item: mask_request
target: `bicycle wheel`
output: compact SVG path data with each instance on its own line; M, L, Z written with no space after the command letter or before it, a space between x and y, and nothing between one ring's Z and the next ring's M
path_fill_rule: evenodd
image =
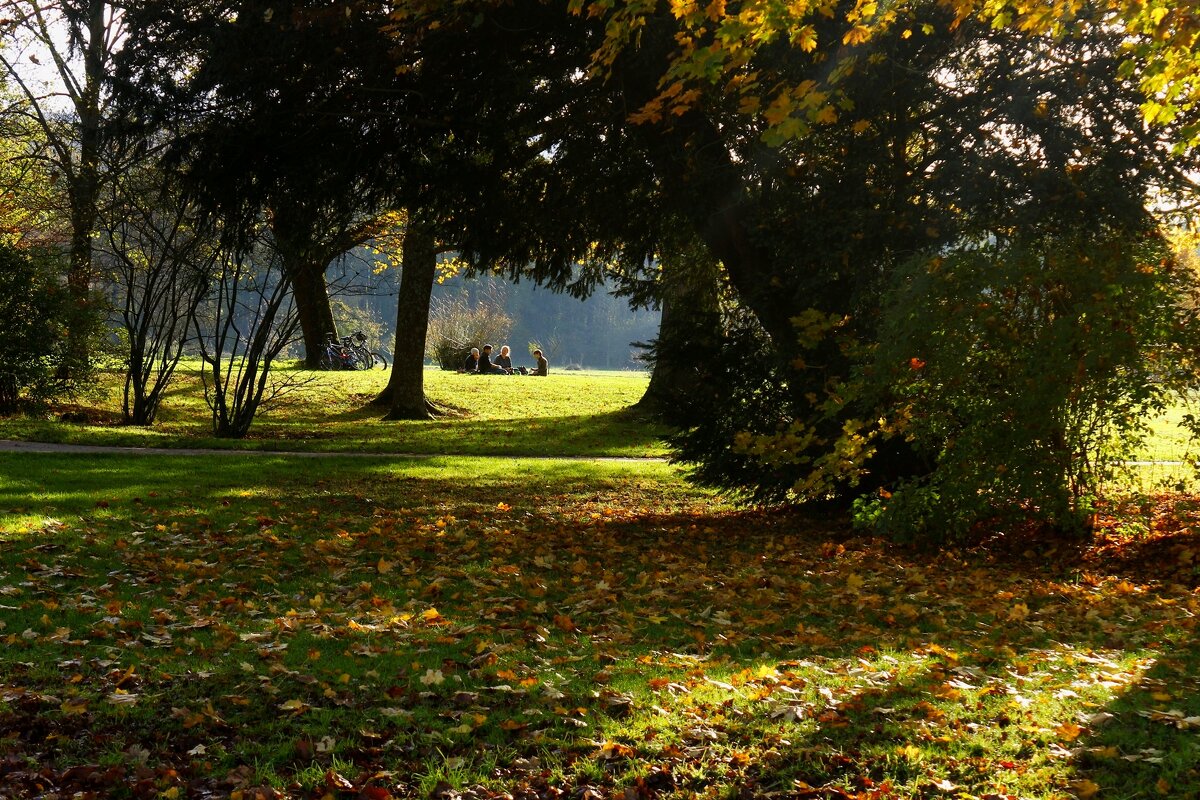
M331 371L337 368L334 359L333 355L327 348L321 355L318 361L317 368L324 371Z
M371 352L370 355L372 356L374 363L379 364L381 369L385 370L388 368L389 364L385 357L377 352Z
M354 345L351 350L354 362L355 369L368 370L372 368L373 364L372 356L369 350L359 345Z

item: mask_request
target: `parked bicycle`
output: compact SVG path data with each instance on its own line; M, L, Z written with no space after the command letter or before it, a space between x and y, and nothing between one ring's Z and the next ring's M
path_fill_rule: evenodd
M371 369L378 365L382 370L388 367L388 360L380 353L370 350L366 344L368 338L360 331L350 336L344 336L338 341L333 334L328 334L324 350L318 365L322 370L364 370Z

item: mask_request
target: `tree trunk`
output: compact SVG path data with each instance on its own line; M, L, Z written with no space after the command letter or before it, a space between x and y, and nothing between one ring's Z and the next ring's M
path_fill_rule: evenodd
M334 320L325 277L325 265L306 263L300 264L284 265L291 281L305 350L305 365L310 368L317 367L324 352L325 344L329 335L338 336Z
M68 331L68 358L64 363L63 377L78 378L88 372L91 360L90 339L94 327L91 288L93 273L93 233L96 226L100 185L100 163L103 117L101 102L101 87L106 77L106 1L92 0L88 7L87 32L88 41L83 53L84 71L82 90L73 102L78 119L78 142L77 161L69 185L70 219L72 228L67 283L74 315Z
M658 336L653 346L653 368L649 386L636 406L670 423L682 425L689 421L689 400L697 396L704 382L703 367L708 364L704 354L715 352L720 331L718 266L710 254L699 244L690 243L663 257L662 270L661 320Z
M386 406L389 410L384 420L429 419L438 413L438 409L426 399L423 387L424 360L431 294L436 275L437 249L434 238L428 229L411 219L405 234L402 253L402 270L399 289L393 365L389 383L372 404Z

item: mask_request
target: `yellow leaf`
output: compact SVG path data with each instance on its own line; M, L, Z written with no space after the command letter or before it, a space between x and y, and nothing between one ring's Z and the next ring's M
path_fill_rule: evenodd
M843 37L843 44L853 46L869 42L872 33L868 27L861 25L856 25L849 30Z
M824 124L831 124L837 121L838 117L836 109L830 105L826 105L818 113L816 117L816 122Z
M1070 722L1065 722L1054 729L1059 736L1069 741L1077 739L1083 730L1080 726Z
M1162 778L1160 778L1155 785L1156 790L1159 794L1166 795L1170 794L1171 786L1169 782Z
M385 574L391 572L396 562L388 562L382 556L377 563L376 567L378 572L381 574Z
M427 621L432 621L439 618L440 614L437 609L431 607L422 613L422 618Z
M846 579L846 587L852 592L858 593L864 585L865 581L861 576L856 573L850 573Z
M438 685L442 684L445 679L443 673L439 670L427 669L424 675L418 680L423 684L427 686Z
M747 114L755 114L761 109L761 99L756 96L747 96L740 100L738 109L740 113Z
M1174 699L1172 695L1166 692L1160 691L1152 693L1151 697L1156 701L1161 702L1169 702Z
M1070 787L1081 800L1085 800L1093 796L1099 792L1101 787L1093 781L1087 779L1070 781Z
M61 704L60 708L64 714L68 716L82 714L87 711L87 702L83 700L68 700Z
M793 36L794 43L804 52L811 52L817 47L817 35L815 29L812 25L806 25L798 30Z

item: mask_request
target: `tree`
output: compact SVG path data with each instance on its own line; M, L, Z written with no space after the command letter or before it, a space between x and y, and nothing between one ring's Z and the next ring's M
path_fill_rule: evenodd
M412 18L369 3L244 3L233 18L214 2L190 4L185 12L155 3L132 3L127 11L135 47L122 54L119 92L132 117L166 124L181 119L170 158L186 172L199 198L236 230L261 209L374 209L386 207L420 209L423 228L442 246L460 250L478 269L500 268L585 293L618 251L628 250L630 263L644 263L653 234L596 249L590 216L572 213L576 196L634 231L648 214L625 214L635 171L630 162L590 177L547 166L546 152L603 168L591 148L608 136L610 149L628 140L609 124L618 119L607 104L603 117L581 134L579 114L595 101L595 83L579 79L599 29L535 2L493 7L425 9ZM413 337L396 351L424 349L424 324L399 326L398 334ZM408 382L421 381L420 362L397 358L395 370L412 370ZM595 182L604 191L577 192L576 180ZM559 210L530 219L528 207L553 208L557 198ZM312 215L294 216L301 242Z
M128 360L122 407L125 422L137 425L153 424L163 397L183 353L198 307L209 292L220 251L215 231L182 196L169 173L147 168L127 170L109 183L110 194L101 217L102 237L98 246L113 285L117 290L120 321L128 339Z
M191 318L204 366L203 376L206 399L212 412L213 433L218 437L241 438L247 434L260 407L288 389L288 381L270 383L271 365L293 339L299 324L286 273L282 271L280 259L264 240L258 247L236 252L224 250L220 253L213 288L200 312Z
M637 406L672 424L685 428L693 422L693 401L699 394L710 390L709 379L721 336L721 317L720 298L723 280L719 266L698 241L680 238L661 254L660 303L662 313L658 337L649 348L653 369L647 389Z
M388 384L372 403L388 408L385 420L428 419L441 413L439 408L427 399L424 392L423 374L431 292L436 277L439 246L429 227L410 213L404 235L392 369Z
M10 0L1 6L7 23L3 31L6 46L0 50L0 62L9 81L21 91L27 102L19 110L41 129L47 147L36 156L47 160L50 169L62 178L70 230L67 283L77 320L69 329L72 358L63 366L71 371L88 368L90 327L85 322L95 316L92 311L93 243L100 197L107 174L102 152L110 108L106 87L114 55L124 39L123 13L106 0ZM45 95L27 68L17 63L22 57L37 65L39 58L49 59L55 87ZM58 104L65 101L69 110L64 116Z
M58 284L56 272L60 267L51 252L35 249L18 249L9 244L0 244L0 329L5 330L5 346L0 351L0 413L8 414L18 410L23 401L42 401L60 396L69 390L69 384L59 376L59 367L67 356L65 329L69 317L69 299Z
M735 316L717 363L749 353L759 356L761 369L718 369L729 380L681 444L705 480L761 498L851 496L933 467L900 436L885 442L860 422L875 412L854 395L854 373L878 339L891 274L912 258L1012 234L1063 239L1114 230L1137 238L1149 223L1147 198L1191 192L1190 180L1168 145L1188 138L1181 105L1149 131L1142 124L1147 107L1127 61L1125 40L1102 11L1046 21L978 18L969 2L956 11L934 3L876 5L830 4L803 7L803 25L753 19L757 6L640 5L596 2L574 6L606 21L607 38L593 63L632 110L629 127L645 149L661 203L691 228L720 259L744 309L752 310L766 340Z

